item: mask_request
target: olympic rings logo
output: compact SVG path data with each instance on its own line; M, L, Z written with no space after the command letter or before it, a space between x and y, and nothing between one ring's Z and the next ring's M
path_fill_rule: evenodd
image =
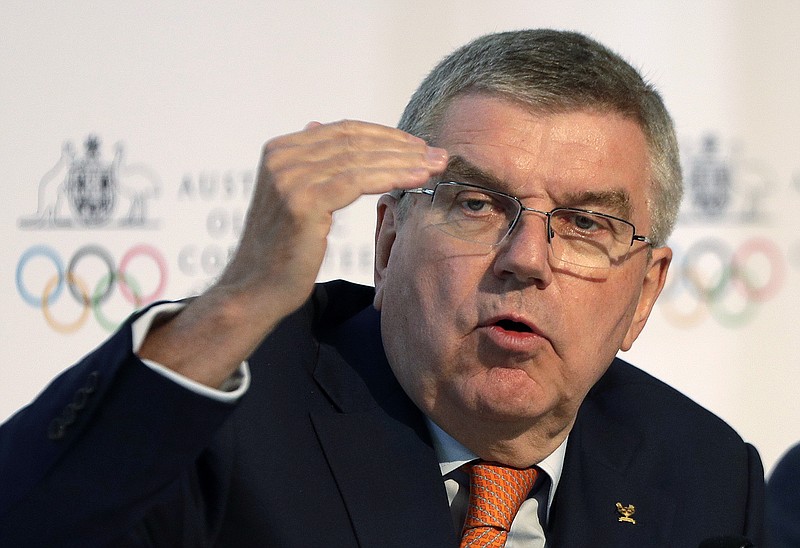
M120 322L111 321L103 309L103 305L108 302L116 287L124 300L137 308L157 300L164 292L168 278L168 266L163 256L155 247L145 244L140 244L130 248L122 257L117 268L110 252L100 245L89 244L81 247L73 254L66 267L59 253L48 245L35 245L27 249L20 257L16 270L16 287L21 298L32 307L40 308L48 325L56 331L62 333L72 333L82 328L92 312L99 325L108 331L116 329ZM130 274L132 262L141 263L139 256L152 263L158 271L158 281L154 290L146 295L142 294L141 280ZM54 304L62 297L65 287L80 309L74 320L60 320L55 317ZM41 289L35 292L29 288L30 278L35 276L29 272L34 269L31 264L40 262L40 258L52 264L52 275L44 274ZM79 273L79 265L92 257L100 260L105 271L93 285L87 281L87 275Z
M677 249L666 285L659 300L661 309L669 321L675 325L688 328L697 325L710 315L723 326L732 328L741 327L753 319L759 305L775 297L784 283L787 266L783 255L774 242L766 238L756 237L744 241L736 250L718 238L705 238L694 242L682 256Z

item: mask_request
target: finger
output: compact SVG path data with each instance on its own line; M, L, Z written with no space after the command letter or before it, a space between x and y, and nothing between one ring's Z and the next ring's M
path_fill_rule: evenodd
M287 212L293 212L291 216L318 217L328 224L333 213L351 204L360 197L369 194L380 194L399 188L414 188L424 185L430 178L429 171L422 169L377 169L371 170L360 169L350 172L345 171L328 178L323 182L296 185L285 190L277 189L270 199L272 203L283 203Z
M264 177L271 177L272 185L280 195L297 191L308 192L310 187L317 187L321 199L325 198L325 193L344 198L346 202L364 194L379 194L398 188L411 188L423 185L431 178L445 170L447 161L446 152L433 152L428 156L418 153L408 153L404 154L380 152L374 153L357 153L349 152L323 160L289 164L283 169L264 174Z
M344 172L332 177L323 184L318 186L318 192L324 195L330 212L343 208L352 203L361 196L368 195L382 194L397 189L409 189L423 186L432 176L428 170L419 168L411 169L381 169L359 170L352 172Z
M276 138L266 143L262 155L262 164L267 171L278 172L282 169L304 163L329 160L334 167L339 162L343 168L348 169L354 165L363 165L367 167L375 167L386 164L379 163L381 156L374 157L363 154L372 152L379 153L394 152L407 155L403 161L399 155L394 161L402 161L405 167L423 167L436 170L441 167L442 158L446 156L446 151L427 146L423 140L399 130L378 124L354 121L343 121L325 125L315 122L309 122L305 131ZM395 163L393 167L402 167Z
M351 120L343 120L336 122L324 124L317 122L311 122L305 126L303 131L292 133L278 137L274 140L279 141L285 146L290 146L306 144L311 140L346 139L358 136L371 136L395 141L399 143L405 143L421 145L425 145L425 140L398 129L375 123Z
M322 181L341 172L354 172L361 169L366 170L406 170L421 169L433 174L442 172L446 167L448 156L446 150L430 147L424 149L407 151L389 151L379 150L375 151L345 150L338 149L322 154L317 158L310 158L304 157L303 161L295 161L279 158L270 158L264 166L275 174L293 177L292 173L301 173L302 178L309 182Z
M325 177L333 171L348 170L361 166L368 168L388 167L393 168L424 168L434 171L443 169L448 153L443 149L428 146L421 142L402 142L395 139L376 136L359 134L349 136L345 138L339 137L289 145L281 141L271 141L265 145L262 157L262 170L271 173L278 174L284 170L303 165L312 165L320 177Z

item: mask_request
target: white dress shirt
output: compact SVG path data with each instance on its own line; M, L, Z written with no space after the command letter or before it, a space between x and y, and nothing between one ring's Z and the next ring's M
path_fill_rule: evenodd
M143 363L152 369L188 389L202 395L220 401L234 403L248 390L250 383L250 374L248 364L244 361L237 371L230 377L217 389L209 387L186 377L152 360L142 359ZM161 313L172 314L181 310L185 305L181 303L163 303L152 307L132 323L132 352L137 355L155 317Z

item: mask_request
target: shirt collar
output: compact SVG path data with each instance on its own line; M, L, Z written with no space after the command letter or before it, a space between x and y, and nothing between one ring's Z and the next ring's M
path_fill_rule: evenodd
M431 434L434 447L439 463L441 473L443 477L469 462L479 458L437 425L430 418L426 417L428 428ZM548 500L548 508L552 503L563 469L565 454L568 437L549 455L536 465L549 477L551 484Z

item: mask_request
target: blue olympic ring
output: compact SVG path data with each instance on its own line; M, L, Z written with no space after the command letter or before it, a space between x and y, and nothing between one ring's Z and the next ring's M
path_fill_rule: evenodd
M118 286L123 297L136 307L155 301L163 294L167 280L167 266L163 256L156 248L145 244L139 244L129 249L123 256L117 269L111 255L106 249L98 245L88 244L78 249L69 261L66 270L60 255L51 247L44 245L34 245L21 255L16 270L16 285L21 298L32 307L40 308L47 323L58 332L67 333L77 330L87 319L90 311L94 311L94 315L99 325L110 331L116 328L99 306L108 300L115 285ZM141 255L147 257L155 263L159 270L159 281L155 290L147 296L142 296L139 282L126 272L134 258ZM31 260L40 256L49 260L55 268L55 274L46 281L41 297L32 294L28 289L25 282L25 271ZM58 321L52 315L51 306L61 295L65 285L74 299L83 308L77 319L70 323ZM77 265L87 256L96 256L105 266L107 271L99 280L93 291L76 275Z
M58 281L55 289L50 296L51 299L57 299L60 295L64 285L64 265L58 253L50 247L45 245L35 245L24 252L20 258L16 270L16 283L19 294L27 303L34 307L41 307L44 301L41 297L37 297L31 294L25 286L23 277L25 267L32 258L38 255L44 256L52 261L56 268L58 275Z

